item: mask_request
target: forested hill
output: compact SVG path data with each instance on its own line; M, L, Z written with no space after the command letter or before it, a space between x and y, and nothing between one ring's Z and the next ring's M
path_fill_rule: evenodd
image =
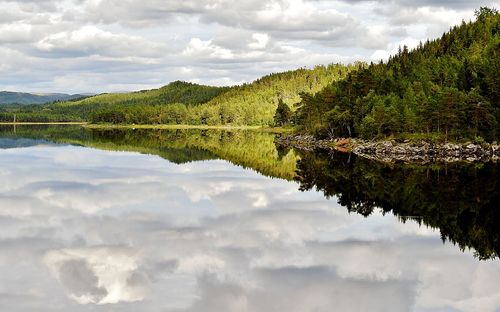
M343 79L352 71L363 65L361 63L346 66L338 64L331 64L327 66L317 66L313 69L301 69L267 75L250 84L234 87L227 92L196 108L192 113L192 119L187 121L191 123L224 124L253 125L273 125L275 112L279 101L283 102L291 108L300 101L300 94L305 92L313 94L321 90L330 83Z
M127 93L103 94L76 101L70 101L37 107L18 107L0 108L0 121L12 121L15 113L18 121L88 121L96 123L135 124L190 124L197 125L201 124L214 125L273 125L275 112L279 102L284 103L291 109L301 100L299 94L303 92L314 93L319 91L332 82L346 77L348 73L364 65L361 64L347 65L333 64L326 66L317 66L313 69L301 69L268 75L259 79L252 83L231 87L212 87L177 81L159 89Z
M207 86L181 81L176 81L157 89L140 91L127 93L110 93L102 94L77 101L70 101L56 104L62 106L95 105L103 104L104 105L131 105L135 104L154 105L178 103L189 105L193 105L205 103L229 89L228 87L219 87Z
M188 82L176 81L158 89L140 91L128 93L114 93L102 94L82 99L54 103L42 106L0 107L0 121L12 121L15 113L18 121L34 122L61 121L91 121L94 116L96 120L113 123L159 123L168 110L173 110L177 116L179 111L185 111L189 107L202 104L227 91L230 87L217 87L200 85Z
M393 137L405 138L420 137L459 141L464 140L491 141L500 139L500 15L495 9L481 8L476 13L477 19L473 22L465 22L452 28L440 38L422 43L413 50L403 47L386 62L367 64L317 66L313 69L300 69L266 76L252 83L233 87L212 87L177 81L159 89L122 94L105 94L80 100L40 106L0 107L0 121L12 121L14 113L19 121L90 121L96 123L137 124L276 125L292 124L300 126L304 131L319 136L344 137L360 137L368 139Z
M365 68L352 73L345 79L331 84L315 95L303 95L295 120L305 131L321 136L383 138L390 136L410 137L422 134L431 135L443 140L484 139L490 141L498 139L500 135L500 16L495 9L482 8L476 12L477 20L454 27L438 39L421 43L419 47L411 51L404 47L386 63L372 64Z
M268 75L249 84L227 88L217 96L202 105L192 106L180 104L166 106L162 105L144 106L142 102L137 102L138 105L125 109L118 107L105 107L92 114L91 121L97 123L103 122L112 123L141 123L150 124L165 123L169 124L216 125L228 124L233 125L273 125L275 112L279 101L283 101L291 107L300 101L299 93L304 92L315 93L332 82L346 77L348 73L360 65L345 66L336 64L327 66L318 66L313 69L301 69Z
M205 103L217 96L226 92L230 89L226 87L207 86L181 81L176 81L158 89L140 91L128 93L117 93L103 94L78 101L72 101L60 103L47 108L53 111L66 116L71 115L87 121L118 123L163 123L167 118L167 111L172 111L172 121L178 121L178 115L182 115L185 110L189 107Z

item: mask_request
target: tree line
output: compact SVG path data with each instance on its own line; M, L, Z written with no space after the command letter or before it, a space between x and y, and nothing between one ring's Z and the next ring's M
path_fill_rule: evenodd
M405 45L387 61L369 65L349 74L346 79L334 82L316 94L303 93L296 112L289 122L299 124L303 131L324 137L360 137L368 139L417 134L434 134L445 140L451 139L455 140L479 138L491 141L500 137L500 17L496 9L482 8L476 11L476 21L461 24L452 28L440 38L422 43L411 52Z
M58 121L65 121L69 119L73 121L89 121L95 123L134 124L167 124L220 125L274 125L274 115L280 101L290 108L300 101L300 92L316 93L332 82L347 77L348 73L356 69L359 65L348 65L332 64L327 66L317 66L312 69L302 69L267 75L251 83L230 87L212 87L177 81L159 89L120 94L104 94L87 98L82 100L53 103L49 105L11 108L7 110L0 107L1 120L11 121L15 112L19 121Z

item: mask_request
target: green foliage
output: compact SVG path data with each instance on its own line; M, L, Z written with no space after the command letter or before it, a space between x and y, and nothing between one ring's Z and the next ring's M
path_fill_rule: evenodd
M290 107L294 107L301 100L300 93L316 93L332 82L345 78L356 66L352 65L346 66L338 64L333 64L326 66L317 66L313 69L301 69L268 75L259 79L252 83L234 87L227 92L202 105L191 109L186 123L216 125L223 124L246 125L263 125L272 126L279 100L281 100Z
M359 70L350 73L346 79L336 81L314 95L302 94L295 118L304 131L323 136L379 138L410 133L436 133L443 136L445 140L464 140L480 136L489 141L500 138L500 53L500 16L495 9L482 8L477 11L477 21L456 26L437 40L429 41L410 52L405 46L386 63L372 64L368 66L359 66Z
M158 89L128 93L103 94L78 100L59 102L41 106L24 106L14 105L7 107L0 106L0 121L12 121L15 113L18 121L30 122L65 121L88 121L92 122L153 124L164 123L180 123L186 119L188 108L205 103L228 90L228 87L218 87L204 86L191 83L177 81Z
M280 99L274 116L274 125L279 127L280 126L284 126L290 124L292 117L292 112L288 105L286 104Z
M220 88L204 86L183 82L174 82L162 88L154 90L119 94L104 94L77 101L70 101L37 107L19 108L9 111L3 110L6 119L11 121L14 113L20 114L18 121L32 121L37 118L44 121L48 119L59 119L80 121L85 120L95 123L132 124L161 124L224 125L275 125L274 116L280 99L290 108L300 101L300 92L314 93L319 91L332 82L346 77L348 73L358 67L335 64L327 66L318 66L311 70L303 69L268 75L250 84L244 84L240 86Z
M69 106L92 105L115 105L122 106L138 104L145 105L156 105L178 103L189 105L195 105L205 103L209 101L213 98L227 91L229 88L224 88L200 85L192 83L179 81L176 81L158 89L146 90L129 93L121 93L103 94L91 97L78 101L71 101L59 103L56 106Z
M496 8L480 7L480 9L476 10L475 11L475 15L477 18L477 19L481 20L485 19L489 17L493 17L494 15L498 14L498 10L494 9Z

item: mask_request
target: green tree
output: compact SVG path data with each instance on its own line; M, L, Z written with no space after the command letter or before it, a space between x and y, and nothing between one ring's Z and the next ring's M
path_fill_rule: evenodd
M483 7L478 8L480 9L475 10L475 16L476 16L478 20L483 20L487 18L492 17L498 14L498 10L495 8Z
M274 116L274 122L275 126L283 126L288 124L291 122L292 112L288 105L286 104L280 99L278 102L278 104L275 115Z

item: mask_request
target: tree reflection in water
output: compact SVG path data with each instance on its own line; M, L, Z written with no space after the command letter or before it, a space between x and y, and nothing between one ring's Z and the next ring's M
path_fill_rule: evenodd
M440 229L443 242L447 240L458 245L461 249L474 248L477 258L486 259L498 257L500 253L500 187L498 171L498 165L494 163L469 164L465 163L441 164L389 164L372 161L350 154L335 153L302 153L297 172L301 190L317 189L327 197L337 197L340 204L347 208L349 212L355 212L367 217L371 215L375 209L379 208L385 213L394 213L403 223L411 219L431 227Z

